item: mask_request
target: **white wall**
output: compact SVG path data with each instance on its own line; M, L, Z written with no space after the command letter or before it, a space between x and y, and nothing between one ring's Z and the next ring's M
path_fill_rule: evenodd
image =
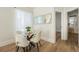
M6 7L1 8L0 6L0 47L3 46L13 43L15 40L14 41L15 33L15 16L16 18L15 13L15 8L11 8L10 6L10 8L8 7L4 8ZM19 7L18 9L28 12L31 12L32 14L32 8L25 8L27 7L21 8Z
M33 8L31 7L17 7L14 9L18 9L24 11L31 12L32 13L33 12Z
M13 8L0 8L0 46L3 46L7 44L8 43L9 44L13 42L14 40L13 41L14 37L14 18L13 20L14 16L14 13Z
M67 40L67 39L68 35L67 37L68 33L68 21L67 12L65 8L63 8L62 12L61 25L61 39L63 40Z
M54 9L49 7L37 7L39 8L34 8L33 12L34 18L35 16L44 15L50 13L52 14L52 23L50 24L34 24L33 28L34 26L34 30L35 29L41 30L42 32L42 39L43 39L49 42L54 43L55 43L55 18L54 20L55 16Z

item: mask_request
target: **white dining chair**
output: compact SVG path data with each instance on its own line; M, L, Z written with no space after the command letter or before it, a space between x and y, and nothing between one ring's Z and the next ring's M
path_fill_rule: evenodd
M34 36L31 40L31 42L32 42L36 45L38 52L39 50L39 43L41 47L40 39L41 41L41 31L34 31L33 34L34 32Z
M29 42L25 36L24 37L25 34L20 31L17 31L16 34L15 38L16 36L15 40L16 38L15 42L16 40L16 46L17 50L16 51L20 50L19 49L19 48L23 48L24 52L26 51L26 48L27 50L29 46Z

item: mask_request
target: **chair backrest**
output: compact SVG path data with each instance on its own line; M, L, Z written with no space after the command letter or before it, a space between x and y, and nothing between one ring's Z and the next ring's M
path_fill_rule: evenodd
M25 38L27 37L24 37L25 34L23 32L19 31L17 32L16 33L16 39L15 37L16 41L16 45L19 46L24 47L29 45L29 41Z
M35 30L34 32L35 36L34 34L34 40L38 40L38 42L41 38L41 31L39 31Z

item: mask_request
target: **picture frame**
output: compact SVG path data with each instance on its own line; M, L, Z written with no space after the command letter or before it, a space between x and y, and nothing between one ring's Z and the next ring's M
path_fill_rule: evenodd
M44 16L45 24L50 24L52 19L52 14L50 13L48 14L47 14Z
M41 15L34 17L34 24L50 24L52 19L52 14L51 13L47 13L49 14Z

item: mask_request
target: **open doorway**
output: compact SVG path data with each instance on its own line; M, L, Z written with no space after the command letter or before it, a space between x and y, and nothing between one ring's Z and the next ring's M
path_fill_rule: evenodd
M77 46L78 44L78 9L75 9L75 10L68 12L68 38L67 42L73 46Z
M56 14L56 42L60 40L61 38L61 12L56 12L55 16Z

